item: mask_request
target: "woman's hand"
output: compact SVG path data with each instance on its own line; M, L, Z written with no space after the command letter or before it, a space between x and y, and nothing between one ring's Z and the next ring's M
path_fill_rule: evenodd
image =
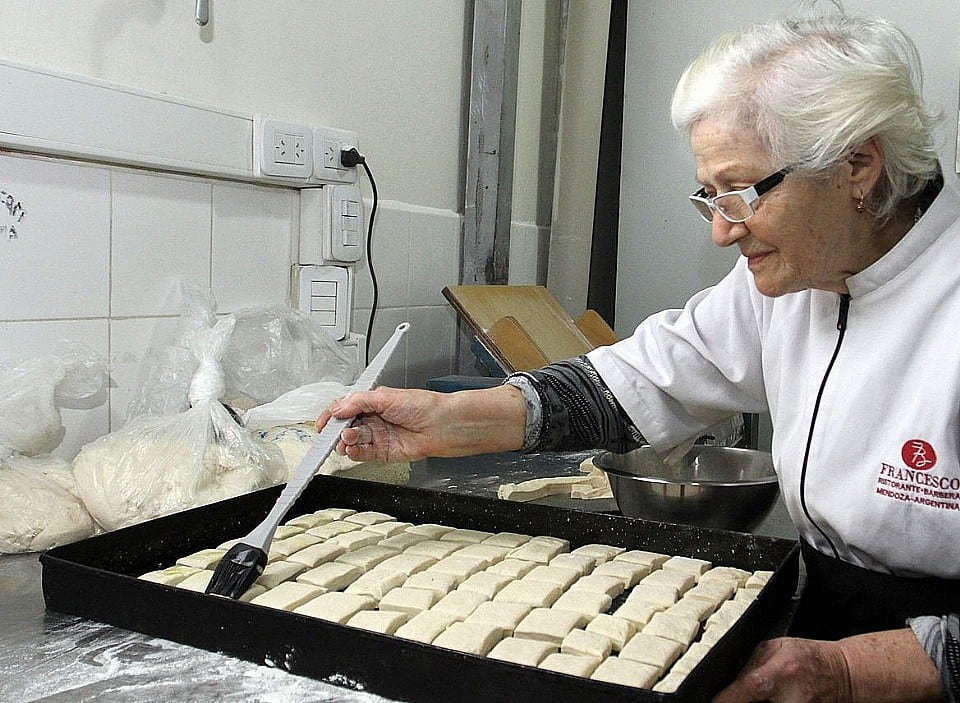
M760 644L734 682L715 697L712 703L744 703L756 701L770 701L774 703L803 703L816 701L830 703L916 703L941 700L942 694L939 673L910 629L896 630L859 635L834 642L789 638L774 639Z
M317 428L322 429L331 417L356 419L352 427L343 430L336 451L358 461L411 461L430 456L464 456L489 452L517 450L523 445L525 422L525 404L519 391L510 385L490 389L444 393L419 390L402 390L382 387L372 391L355 393L335 402L317 418Z
M763 642L757 647L735 681L713 699L713 703L744 703L756 701L770 701L776 703L801 703L812 702L851 703L850 682L846 662L836 643L792 638L779 638Z

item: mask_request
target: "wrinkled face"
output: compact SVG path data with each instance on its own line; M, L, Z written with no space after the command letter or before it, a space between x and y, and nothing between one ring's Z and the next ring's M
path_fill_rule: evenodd
M759 291L773 297L812 288L846 293L845 278L863 268L863 251L854 199L844 165L833 175L815 179L792 174L754 203L755 214L747 221L734 224L715 214L711 226L712 238L717 245L726 247L736 244L747 261ZM697 179L709 195L747 188L786 165L773 163L752 133L728 122L708 117L697 124L691 132L691 145L697 167Z

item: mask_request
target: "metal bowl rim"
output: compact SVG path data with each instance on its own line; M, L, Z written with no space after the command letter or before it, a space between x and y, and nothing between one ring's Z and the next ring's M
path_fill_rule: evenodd
M775 474L766 477L733 481L722 481L706 479L673 479L661 477L639 475L611 468L597 466L603 471L618 477L646 483L677 485L727 486L731 487L759 485L766 485L779 482L779 477Z

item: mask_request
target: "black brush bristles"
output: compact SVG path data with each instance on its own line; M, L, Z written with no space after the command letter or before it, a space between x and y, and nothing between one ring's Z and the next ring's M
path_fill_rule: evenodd
M241 543L237 543L226 552L217 565L206 589L206 593L237 599L244 594L263 572L268 560L267 554L260 548Z

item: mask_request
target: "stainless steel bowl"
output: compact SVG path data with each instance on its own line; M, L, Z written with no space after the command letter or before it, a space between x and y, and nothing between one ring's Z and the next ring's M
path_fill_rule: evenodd
M625 454L604 453L594 458L594 464L606 472L619 509L626 516L659 521L746 532L758 526L771 510L779 493L778 482L770 453L749 449L696 445L674 466L666 466L650 446L646 446Z

